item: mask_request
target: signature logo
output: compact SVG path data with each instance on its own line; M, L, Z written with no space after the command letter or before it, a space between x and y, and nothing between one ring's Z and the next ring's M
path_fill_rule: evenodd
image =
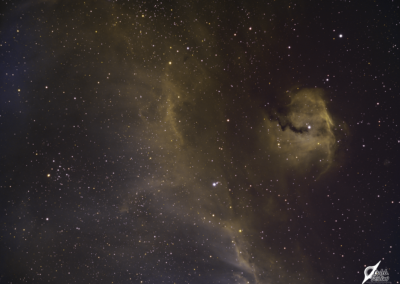
M385 268L385 270L381 269L380 271L377 271L377 269L381 261L380 261L374 266L368 266L364 271L364 273L365 277L363 282L361 283L363 284L370 279L371 279L372 282L377 282L377 284L379 284L379 282L385 282L390 283L386 281L390 280L389 279L389 274Z

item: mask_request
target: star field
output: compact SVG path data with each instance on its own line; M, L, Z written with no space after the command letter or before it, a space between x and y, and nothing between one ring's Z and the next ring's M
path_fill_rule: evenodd
M379 269L387 269L391 283L399 283L399 195L398 158L400 141L398 108L399 104L399 5L394 1L247 1L152 1L112 0L66 1L38 1L2 2L0 42L1 65L0 114L1 152L0 283L293 283L362 283L365 268L381 261Z

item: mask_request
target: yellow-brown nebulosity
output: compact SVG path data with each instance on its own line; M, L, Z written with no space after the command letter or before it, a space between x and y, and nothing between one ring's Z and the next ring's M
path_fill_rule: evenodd
M265 119L266 125L269 130L267 138L269 148L276 148L275 153L279 155L279 159L283 159L287 161L282 164L285 168L289 167L294 167L297 172L313 168L317 170L316 175L320 175L328 170L332 163L336 147L336 141L333 129L333 121L329 113L324 100L324 94L322 89L303 89L291 96L291 101L281 113L278 112L273 115L274 119Z

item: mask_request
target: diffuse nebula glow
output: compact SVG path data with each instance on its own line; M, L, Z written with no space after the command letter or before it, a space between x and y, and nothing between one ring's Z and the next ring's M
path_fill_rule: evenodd
M334 155L336 148L336 141L333 126L333 122L325 103L323 90L319 89L303 89L292 95L291 102L286 108L283 113L274 112L272 116L276 118L280 127L277 127L274 120L265 119L267 128L271 130L268 132L269 138L269 147L276 147L280 150L276 151L288 161L285 166L289 165L296 167L297 171L305 170L315 164L321 173L325 172L333 162Z
M253 116L260 118L249 123L232 105L232 99L212 90L219 83L209 77L207 85L201 83L206 77L206 70L198 71L198 76L180 71L194 63L186 62L177 69L168 68L159 87L160 97L153 97L152 107L146 104L141 107L143 113L151 107L154 121L142 115L151 149L155 149L152 161L158 165L151 180L141 186L153 192L158 200L163 200L162 208L167 210L183 226L193 226L195 243L208 239L211 258L215 257L233 267L238 281L264 283L275 278L275 272L302 255L301 264L296 260L297 270L310 271L310 264L303 255L301 242L292 240L290 231L300 226L303 220L293 221L308 213L298 201L300 189L302 200L308 200L305 191L309 184L299 180L296 189L291 189L287 182L289 178L298 179L306 177L313 181L326 173L333 162L336 146L332 119L328 112L321 89L305 89L288 93L292 101L281 111L252 110ZM240 101L242 108L252 109L252 102ZM289 201L294 203L290 209L282 210ZM290 253L284 258L281 254L281 249ZM186 83L182 85L173 83L174 81Z
M21 27L33 24L37 43L27 36L18 43L24 53L14 58L26 58L30 78L21 77L21 88L27 101L36 103L26 125L35 125L28 131L39 138L33 142L45 148L32 148L43 168L33 178L52 172L42 189L26 193L27 199L37 201L36 208L17 204L21 216L29 216L20 227L39 237L27 247L41 251L28 254L40 271L44 255L57 255L61 266L49 260L40 279L44 282L58 270L63 275L87 275L79 281L99 281L121 283L121 279L143 283L310 283L311 278L318 284L320 270L316 258L311 256L314 244L322 242L311 221L316 214L309 204L312 191L334 166L337 153L335 123L328 110L322 89L302 88L286 92L293 77L286 81L277 67L289 65L275 55L283 51L281 36L271 23L277 12L270 5L261 13L254 7L235 8L231 3L174 1L170 3L138 1L73 1L67 5L60 0L39 4L22 7L22 12L29 7L36 16L25 17ZM27 254L21 248L14 259L24 259ZM52 224L45 219L51 214L59 219ZM24 247L26 241L17 239L15 247ZM58 169L68 169L68 175L58 175ZM32 273L30 263L20 269ZM51 211L41 211L48 204L52 204ZM65 278L69 284L78 278ZM277 95L286 103L277 103ZM238 26L232 19L240 19Z

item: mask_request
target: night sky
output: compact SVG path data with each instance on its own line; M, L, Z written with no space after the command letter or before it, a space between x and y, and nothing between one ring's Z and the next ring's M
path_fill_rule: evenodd
M400 70L400 2L391 0L295 1L280 0L248 1L47 0L43 1L2 1L0 43L0 283L186 283L190 284L221 283L255 284L362 283L365 268L381 261L378 269L387 269L392 284L400 282L400 175L399 86Z

